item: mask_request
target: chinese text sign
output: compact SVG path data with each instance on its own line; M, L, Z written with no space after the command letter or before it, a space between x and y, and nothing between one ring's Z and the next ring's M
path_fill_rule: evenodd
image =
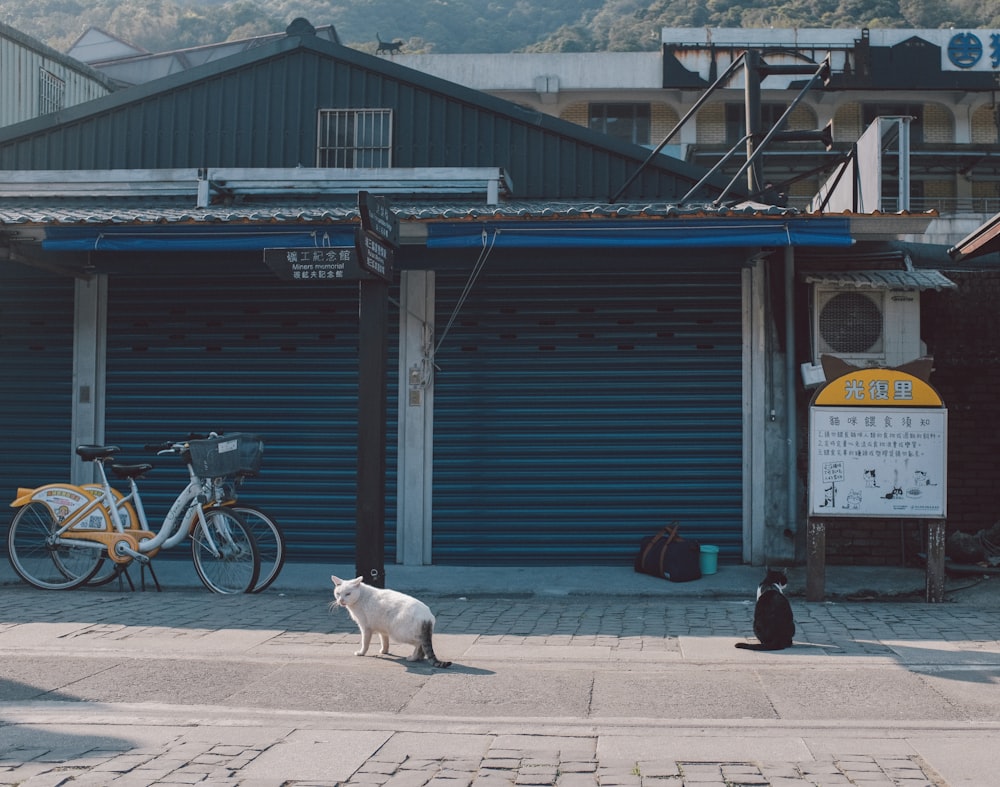
M946 459L947 409L904 408L849 406L845 407L812 407L810 414L810 441L809 516L944 518L946 513Z

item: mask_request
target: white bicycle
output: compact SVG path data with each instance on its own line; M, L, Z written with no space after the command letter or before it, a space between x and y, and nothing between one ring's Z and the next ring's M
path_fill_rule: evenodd
M115 446L78 446L77 453L83 460L95 463L99 481L91 485L52 484L33 489L20 489L12 506L17 509L8 533L8 555L15 572L29 584L42 589L72 589L91 582L99 584L119 575L133 561L147 566L160 549L171 549L190 536L193 566L204 585L214 592L231 594L256 591L261 561L255 538L237 510L216 504L218 483L225 477L257 472L264 444L254 435L236 434L170 444L161 451L180 454L187 463L189 482L173 502L157 532L150 531L136 480L151 470L152 464L113 464L112 459L120 450ZM122 495L109 481L105 467L109 463L113 474L129 483L129 493Z

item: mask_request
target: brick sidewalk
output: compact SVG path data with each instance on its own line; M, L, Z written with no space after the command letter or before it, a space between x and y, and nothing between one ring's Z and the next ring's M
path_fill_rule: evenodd
M983 694L982 721L951 720L939 730L925 727L909 704L898 727L833 720L831 727L798 729L792 719L726 720L726 727L704 729L680 722L598 718L552 719L541 709L518 720L499 707L494 717L418 716L419 711L348 714L345 708L289 711L166 701L125 705L72 700L72 680L58 697L29 693L20 698L10 668L57 661L66 668L103 659L154 660L181 665L210 664L207 654L232 654L237 676L254 664L323 665L325 675L376 680L382 674L421 693L464 680L473 696L486 685L473 674L480 664L470 656L447 673L424 667L378 672L379 660L346 659L341 669L330 654L348 655L357 643L357 629L345 612L328 610L329 594L311 593L221 597L202 591L119 593L109 588L67 593L45 592L14 586L0 593L0 687L7 686L0 707L0 785L24 787L227 785L246 787L534 787L723 787L940 786L948 783L919 751L927 740L954 739L973 756L988 745L962 738L971 732L991 741L1000 730L1000 717L989 710L989 692L1000 671L1000 609L962 604L883 603L809 604L793 599L797 625L796 647L778 657L734 650L733 641L751 638L753 606L749 601L610 597L424 597L438 616L438 651L480 654L491 675L580 674L599 669L605 680L656 678L672 667L715 670L736 682L778 664L783 671L870 667L910 676L914 667L934 677L939 666L970 677L970 692Z

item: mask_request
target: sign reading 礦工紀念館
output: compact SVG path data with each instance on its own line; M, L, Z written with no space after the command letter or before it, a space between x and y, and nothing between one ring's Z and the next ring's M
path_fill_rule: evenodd
M891 369L859 369L832 380L815 394L810 410L809 460L809 514L814 517L868 517L945 518L946 506L947 412L939 395L928 383L908 373Z
M355 247L306 247L304 248L276 248L264 250L264 261L268 268L280 278L285 280L316 284L321 283L334 283L342 281L356 281L370 276L358 264Z

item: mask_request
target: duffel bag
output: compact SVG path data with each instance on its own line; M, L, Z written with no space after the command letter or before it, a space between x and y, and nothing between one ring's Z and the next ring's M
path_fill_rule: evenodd
M700 546L698 542L684 539L679 533L679 526L675 521L654 535L643 537L634 562L635 571L667 579L676 582L685 582L701 578L700 555Z

